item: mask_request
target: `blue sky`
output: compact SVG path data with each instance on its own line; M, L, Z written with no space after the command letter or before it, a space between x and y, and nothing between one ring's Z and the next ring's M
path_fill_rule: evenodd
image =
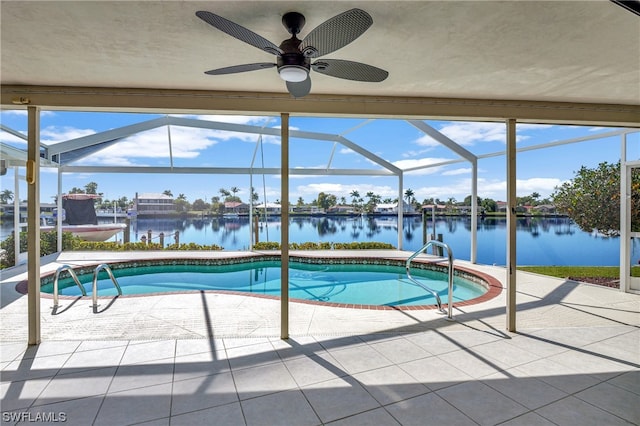
M299 117L291 116L290 128L342 136L403 169L452 160L458 156L403 120ZM249 195L249 176L231 175L84 174L63 174L62 192L94 182L107 199L125 197L132 199L136 193L161 192L168 189L176 196L183 193L191 203L199 197L210 203L212 196L220 196L219 189L241 188L237 195L247 202ZM518 154L517 194L522 197L537 191L543 198L551 195L555 187L570 179L581 166L594 167L602 161L617 162L620 157L620 137L609 138L525 152ZM259 136L255 135L171 126L171 144L175 167L250 167ZM59 142L159 117L153 114L91 113L43 111L41 117L41 141L48 144ZM167 126L130 137L96 154L78 161L75 165L155 166L169 166L169 140ZM363 196L370 191L385 198L397 198L398 179L394 177L354 176L292 176L290 180L290 200L295 203L300 196L308 204L322 191L351 200L350 193L355 189ZM451 198L461 202L471 191L471 168L469 163L462 162L405 173L403 187L412 189L418 201L432 197L445 201ZM375 169L379 167L358 153L332 142L292 138L290 142L290 167L326 168L331 160L331 168ZM477 156L506 150L504 123L426 121L433 127ZM614 129L576 126L518 124L517 130L518 147L525 147L608 132ZM506 157L498 156L479 160L478 195L483 198L506 200ZM280 167L280 142L278 137L262 136L262 150L257 151L255 166ZM253 184L262 201L272 202L280 199L280 177L270 175L254 175ZM214 116L187 116L206 120L223 121L280 128L280 117ZM55 169L42 169L41 202L51 202L57 191L57 174ZM27 120L26 111L1 111L1 124L26 134ZM5 132L0 132L0 141L22 148L27 147L23 141ZM1 178L1 189L14 191L13 172ZM640 158L637 132L630 139L635 150L630 155ZM26 185L22 181L19 198L26 199Z

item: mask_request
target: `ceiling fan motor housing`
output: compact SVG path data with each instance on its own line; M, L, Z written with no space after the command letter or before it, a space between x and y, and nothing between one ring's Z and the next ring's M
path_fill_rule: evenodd
M285 66L299 66L309 70L310 68L310 59L306 57L300 52L299 47L301 40L297 39L294 34L292 38L285 40L281 43L280 48L284 53L277 57L277 64L278 68Z

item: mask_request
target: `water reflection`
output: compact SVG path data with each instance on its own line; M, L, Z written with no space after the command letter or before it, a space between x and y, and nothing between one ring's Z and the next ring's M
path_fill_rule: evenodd
M522 217L517 219L516 224L519 264L578 265L617 265L619 261L619 238L605 238L582 231L567 218ZM137 241L151 229L154 236L161 232L165 233L165 244L173 243L172 234L179 230L180 243L192 242L205 245L217 244L227 250L246 250L250 245L251 227L248 218L205 218L192 220L176 219L139 219L132 222L132 238ZM396 217L291 217L289 242L337 242L370 241L383 242L398 246L398 226ZM403 217L402 236L403 249L413 251L423 246L423 235L435 232L443 235L444 242L450 245L457 259L470 259L471 217L436 217L435 223L428 217L423 231L422 217ZM506 262L506 218L485 217L477 219L478 239L478 262L502 265ZM280 241L281 222L278 216L259 221L258 232L259 241Z

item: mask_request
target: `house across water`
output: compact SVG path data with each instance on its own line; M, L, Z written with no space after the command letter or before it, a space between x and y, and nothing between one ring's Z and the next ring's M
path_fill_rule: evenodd
M146 216L169 215L175 214L177 210L174 201L173 197L163 193L144 193L138 194L137 192L134 201L134 210L136 211L138 216Z

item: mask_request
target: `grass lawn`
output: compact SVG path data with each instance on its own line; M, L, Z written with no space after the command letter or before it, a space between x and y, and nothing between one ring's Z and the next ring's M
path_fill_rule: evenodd
M519 270L541 274L560 278L564 278L609 286L619 288L619 267L615 266L610 267L592 266L518 266ZM636 277L640 277L640 266L634 266L632 269L632 276Z

